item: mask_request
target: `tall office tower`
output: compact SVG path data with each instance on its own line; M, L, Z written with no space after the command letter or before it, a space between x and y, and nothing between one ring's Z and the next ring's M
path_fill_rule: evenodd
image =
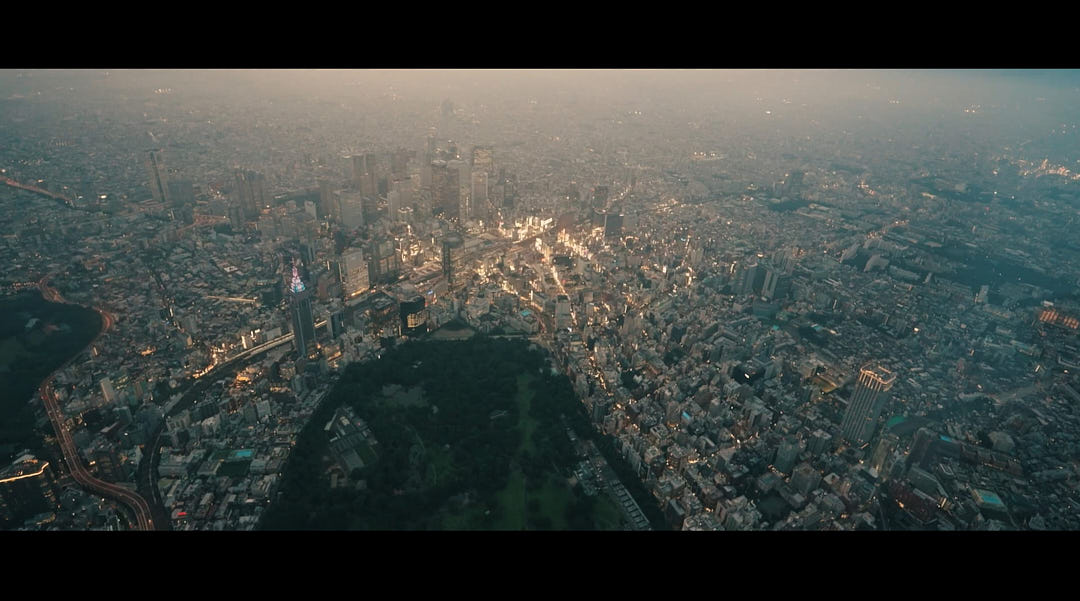
M773 466L780 472L787 474L791 474L799 453L802 451L799 441L791 439L786 439L778 446Z
M318 216L324 219L331 219L336 221L340 221L340 200L334 189L331 181L322 179L318 181L319 187L319 193Z
M390 238L376 238L369 246L370 264L370 277L372 282L394 282L400 274L401 263L400 253L396 247L395 239Z
M458 274L454 273L454 268L455 260L460 253L464 243L462 236L456 233L450 233L443 238L442 245L442 268L448 285L455 285Z
M471 163L473 172L480 171L485 173L490 177L495 176L494 153L493 148L489 146L475 146L472 150Z
M471 199L471 169L469 165L466 161L458 160L448 161L448 168L458 170L459 195L458 195L460 208L459 209L459 217L464 220L467 219L474 219L473 214L473 205Z
M342 256L341 267L341 278L344 298L348 300L356 297L369 288L369 268L361 249L346 249Z
M269 204L265 189L265 177L260 173L249 170L236 169L235 174L234 202L240 205L245 221L251 221L256 220L262 209Z
M733 287L733 293L741 295L748 295L754 293L761 288L755 286L761 271L762 283L764 283L764 271L757 262L753 263L743 263L736 276Z
M37 514L57 509L60 489L53 469L47 461L40 460L28 453L19 457L9 466L0 471L0 525L7 528L21 526L23 521Z
M415 157L416 151L400 148L392 153L390 167L391 175L395 178L401 178L407 176L408 170L408 162Z
M622 236L623 224L623 215L616 212L617 213L609 213L605 215L604 226L606 238L618 238Z
M305 360L315 348L315 331L311 300L311 291L307 289L299 274L298 261L294 259L292 266L288 289L288 293L294 338L294 344L301 361Z
M609 188L605 185L597 185L593 191L593 206L597 208L605 208L609 197Z
M899 444L899 436L890 433L881 437L873 453L870 465L879 475L885 473L885 468L887 461L893 454Z
M354 192L344 191L339 193L340 213L340 221L343 226L348 229L354 229L362 227L365 223L364 216L364 201L362 196Z
M456 168L451 168L446 161L437 160L432 162L432 187L433 211L440 214L447 219L461 219L461 202L459 177L461 172Z
M169 194L167 170L164 161L163 153L159 148L148 151L145 163L148 171L150 188L155 202L170 204L171 200Z
M510 174L506 174L504 169L500 169L502 186L503 187L502 206L508 208L513 208L517 199L516 175Z
M335 339L344 334L346 330L345 317L344 311L339 310L334 312L330 316L330 324L331 338Z
M882 409L887 401L892 386L896 378L895 374L879 366L868 364L861 368L854 392L853 392L842 422L842 433L847 440L854 444L861 445L869 441L873 433Z
M100 386L106 403L113 404L116 400L117 396L110 378L103 378L101 381Z
M351 166L351 180L354 186L360 191L361 195L370 194L374 194L374 174L373 155L366 153L354 155L350 156Z
M436 138L434 133L429 133L425 140L424 153L424 164L428 164L435 159L436 147ZM432 128L431 132L434 132L434 128Z
M474 170L471 175L471 190L470 197L471 217L474 219L484 220L488 219L489 208L488 187L488 175L485 171Z
M804 175L804 172L800 170L795 170L788 175L782 185L780 195L781 199L795 198L801 194Z
M783 274L772 265L764 265L765 274L761 290L761 295L770 300L777 297L778 285Z
M400 307L401 330L402 334L410 337L420 335L427 332L427 313L425 299L423 295L418 295L407 301L401 301Z
M387 202L387 219L391 222L395 222L400 219L401 199L399 191L395 189L391 189L388 193L386 198Z
M811 492L818 487L821 480L821 474L809 464L804 462L794 469L790 482L791 486L797 492L805 497Z
M567 208L572 210L578 208L581 202L581 195L579 187L575 181L572 181L568 184L566 196L568 206Z

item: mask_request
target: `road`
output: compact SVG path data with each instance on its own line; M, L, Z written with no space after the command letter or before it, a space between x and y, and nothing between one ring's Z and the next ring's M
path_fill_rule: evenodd
M54 376L76 358L77 354L52 372L40 386L39 393L56 433L68 470L76 482L85 488L103 496L112 498L131 508L136 518L137 525L140 530L155 530L149 506L143 497L123 487L96 478L83 466L70 432L64 424L64 417L57 400L53 385ZM50 274L38 281L38 288L45 299L51 302L70 304L60 295L58 291L47 284ZM93 345L115 322L115 317L109 312L93 307L102 316L102 329L89 345Z

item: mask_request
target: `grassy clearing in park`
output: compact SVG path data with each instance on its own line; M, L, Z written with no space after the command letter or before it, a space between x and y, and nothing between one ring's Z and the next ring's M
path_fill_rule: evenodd
M525 509L526 487L525 477L520 470L515 468L510 475L508 485L496 495L501 509L501 518L495 525L496 529L503 530L521 530L525 528Z
M567 483L559 477L549 477L541 488L536 491L530 491L530 494L534 494L539 503L540 508L539 515L547 517L550 521L550 528L556 530L563 530L567 528L566 517L566 509L573 499L572 493Z
M597 501L594 512L597 530L621 530L623 522L623 516L622 512L608 494L601 494L597 496Z

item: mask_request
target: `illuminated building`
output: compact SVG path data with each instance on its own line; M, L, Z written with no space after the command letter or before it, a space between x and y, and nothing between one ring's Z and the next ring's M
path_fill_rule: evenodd
M19 457L8 467L0 472L0 523L9 526L20 525L22 521L36 514L54 510L57 506L57 501L59 494L59 486L49 462L37 459L33 455L27 454Z
M354 298L369 289L369 269L368 264L365 260L361 249L347 249L342 256L341 269L341 277L344 296L346 300Z
M289 287L290 309L292 320L295 347L301 360L306 359L315 348L315 329L311 303L311 291L307 289L299 274L297 264L294 260Z
M449 285L455 284L455 261L458 257L464 244L463 238L460 234L450 233L442 240L442 264L443 272Z
M374 282L383 282L390 283L396 281L400 273L401 267L401 257L394 240L390 238L377 238L368 246L370 258L370 280Z
M1041 310L1038 317L1039 321L1045 323L1049 323L1066 329L1077 330L1080 326L1080 319L1062 310L1051 307L1048 307Z
M874 431L881 411L888 399L890 390L896 378L895 374L881 367L868 364L860 369L860 373L842 422L842 434L849 442L860 445L868 442Z
M404 301L400 303L401 330L403 335L410 336L416 336L427 332L427 314L425 298L419 295L408 301Z

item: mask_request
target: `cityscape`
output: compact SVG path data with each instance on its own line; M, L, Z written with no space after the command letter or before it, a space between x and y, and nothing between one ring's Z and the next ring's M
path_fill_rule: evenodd
M767 531L991 531L1080 530L1080 71L680 70L30 70L0 69L0 436L0 529L29 531L446 530Z

